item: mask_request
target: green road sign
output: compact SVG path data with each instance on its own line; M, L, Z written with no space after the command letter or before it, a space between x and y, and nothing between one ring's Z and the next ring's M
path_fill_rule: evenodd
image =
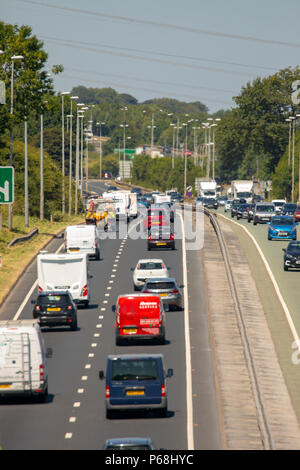
M134 156L136 154L136 150L134 149L125 149L125 155L130 156ZM119 148L121 149L114 149L114 154L119 154L120 151L120 154L124 154L124 148Z
M14 168L12 167L0 167L0 204L12 204L14 201Z

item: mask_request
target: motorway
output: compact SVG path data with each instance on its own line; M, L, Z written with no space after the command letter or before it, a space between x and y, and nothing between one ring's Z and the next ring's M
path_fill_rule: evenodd
M136 240L126 237L102 240L101 261L90 260L89 270L93 277L91 281L91 301L88 309L78 307L78 330L74 332L62 329L44 330L45 346L53 349L53 357L48 359L49 381L49 396L45 404L36 404L29 400L12 400L2 402L0 408L0 443L4 449L86 450L101 449L106 439L114 437L151 437L156 448L171 449L219 449L221 445L217 400L214 379L214 368L209 337L209 327L200 251L188 251L185 259L182 240L176 240L176 251L147 252L145 239ZM186 277L185 292L189 302L188 311L167 311L166 345L153 345L115 346L112 306L116 301L118 295L133 292L131 267L135 266L138 258L160 256L170 268L170 275L176 278L180 286ZM148 352L163 352L166 368L174 368L174 377L167 379L168 395L168 418L159 418L148 412L140 415L130 414L110 420L106 419L104 401L105 383L99 380L98 373L101 368L105 370L107 354ZM0 319L12 319L17 311L21 318L32 318L31 300L36 298L37 288L30 290L36 281L36 261L33 261L0 309ZM62 239L55 239L48 245L48 251L55 252L62 243ZM106 188L100 183L89 183L89 190L102 191ZM129 230L133 228L135 221L131 221ZM191 377L192 389L187 388Z

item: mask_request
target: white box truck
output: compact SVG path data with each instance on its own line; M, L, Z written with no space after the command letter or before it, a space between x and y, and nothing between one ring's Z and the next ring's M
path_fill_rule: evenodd
M251 180L236 180L231 182L232 196L233 199L245 199L247 203L251 203L253 195L253 181Z
M38 292L58 290L62 291L66 290L70 292L75 303L82 304L88 306L90 299L90 292L88 266L88 259L86 254L81 253L64 254L44 253L37 256Z
M42 402L46 399L48 392L48 373L46 363L46 357L51 356L51 350L46 351L43 337L37 320L22 320L0 320L0 396L5 397L17 395L23 396L31 396Z
M97 229L95 225L75 225L66 227L64 234L65 251L68 253L83 253L89 256L94 257L98 260L100 259L100 240Z
M162 194L154 194L153 196L154 200L154 204L169 203L171 203L171 196L166 194L160 193Z
M200 181L199 183L199 187L198 196L202 197L215 198L216 198L217 194L217 184L215 181L211 181L205 180L207 181Z
M129 193L130 202L129 209L129 217L132 218L137 218L138 214L137 201L137 193Z

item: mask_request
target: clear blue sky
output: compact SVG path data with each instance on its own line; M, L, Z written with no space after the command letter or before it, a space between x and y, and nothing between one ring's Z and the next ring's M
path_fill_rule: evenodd
M300 0L184 0L85 0L1 0L1 20L8 23L31 26L34 34L43 41L48 55L48 65L49 71L53 64L64 64L64 73L54 79L56 91L69 91L72 87L80 85L100 88L110 86L121 93L129 93L142 102L148 99L160 97L170 97L189 102L198 100L206 104L212 113L220 109L227 109L234 105L232 97L240 93L241 87L258 76L268 76L283 68L299 65L300 49L299 22L300 14Z

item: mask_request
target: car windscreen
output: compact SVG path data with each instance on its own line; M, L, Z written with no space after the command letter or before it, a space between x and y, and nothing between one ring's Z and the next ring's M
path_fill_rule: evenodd
M292 217L283 217L279 218L273 218L272 220L272 224L275 225L294 225L294 221Z
M45 295L41 296L38 297L38 303L42 305L45 305L50 303L60 305L64 305L68 303L70 303L70 299L68 295L59 295L53 294L55 295L50 294L49 295Z
M137 269L144 270L150 270L163 269L162 264L161 262L147 262L145 263L140 263L137 268Z
M274 207L272 206L257 206L256 208L256 212L274 212Z
M144 359L135 358L131 359L113 360L112 363L112 381L137 380L154 380L158 379L158 372L157 361L154 359Z
M288 246L287 252L288 251L300 251L300 243L296 242L291 242Z
M162 281L158 282L147 282L146 287L146 289L153 290L162 290L175 289L176 287L174 282L166 281Z
M280 207L284 205L286 203L282 202L273 202L273 203L276 207Z
M295 210L297 207L297 205L295 204L286 204L283 206L283 210Z

